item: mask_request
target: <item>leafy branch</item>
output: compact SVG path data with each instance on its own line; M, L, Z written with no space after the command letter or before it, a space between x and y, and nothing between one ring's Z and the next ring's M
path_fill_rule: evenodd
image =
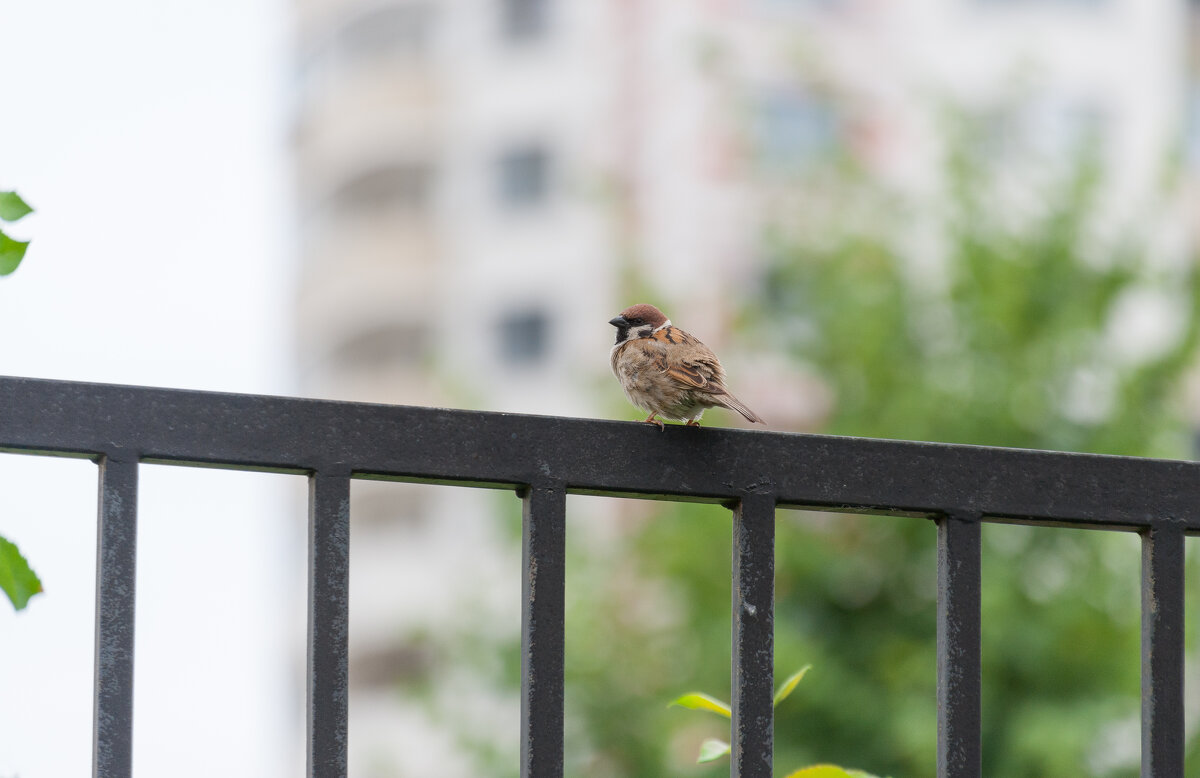
M19 241L12 238L2 229L0 229L0 276L8 275L15 271L25 256L30 241ZM12 223L20 220L34 210L14 191L0 191L0 221Z
M701 692L690 692L675 699L668 705L697 710L706 710L728 719L732 717L731 707L728 703ZM819 764L806 767L789 774L786 778L878 778L868 773L857 770L850 770L830 764ZM697 763L712 762L729 754L731 750L730 743L717 738L708 738L701 743ZM812 666L806 665L783 682L774 695L773 706L777 706L791 694Z
M41 582L15 544L0 535L0 589L7 595L15 610L23 610L31 597L43 591ZM25 256L29 241L17 241L8 236L4 231L0 229L0 276L8 275L15 271ZM16 222L34 210L14 191L0 191L0 222Z
M0 588L9 598L15 610L21 610L25 608L30 598L43 591L41 581L15 545L0 535Z

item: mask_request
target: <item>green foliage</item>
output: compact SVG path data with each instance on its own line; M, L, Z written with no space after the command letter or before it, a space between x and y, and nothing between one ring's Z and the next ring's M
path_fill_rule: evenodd
M19 266L25 255L29 242L15 241L0 231L0 276L11 274Z
M732 717L730 705L701 692L692 692L683 695L672 701L669 705L695 709L708 710L728 719ZM811 766L792 773L789 778L796 776L809 776L809 778L877 778L864 772L858 771L849 771L833 765L824 764ZM701 742L697 762L701 764L716 761L731 753L729 742L714 738L708 738ZM776 707L791 694L812 666L807 665L787 679L777 690L772 705Z
M847 770L834 765L822 764L803 768L788 775L787 778L875 778L867 773L856 770Z
M792 336L780 344L836 388L837 402L827 428L832 433L1138 455L1179 455L1185 431L1171 405L1180 374L1193 357L1200 321L1195 308L1200 279L1193 263L1155 268L1131 237L1101 238L1089 216L1097 205L1100 180L1092 164L1082 161L1066 180L1039 198L1031 218L1013 224L989 215L988 199L995 186L986 169L962 163L951 166L954 193L935 238L944 255L937 269L921 271L889 235L845 233L820 245L781 244L768 272L765 327L771 330L780 319L790 323ZM1145 344L1144 353L1129 353L1120 336L1139 304L1172 320L1164 342Z
M14 544L0 535L0 586L16 610L22 610L32 596L42 591L41 582ZM14 241L0 229L0 276L12 274L24 257L29 242ZM14 191L0 191L0 221L16 222L34 210Z
M761 290L743 302L737 341L758 344L826 386L832 403L819 431L837 434L1177 458L1190 456L1190 431L1181 416L1181 382L1194 360L1200 326L1200 278L1193 257L1165 257L1152 248L1154 221L1138 213L1123 224L1113 217L1100 167L1090 157L1068 160L1034 187L1014 192L997 166L952 143L942 201L915 200L882 189L844 165L800 182L800 205L783 208L767 232ZM719 506L621 500L613 518L620 531L598 541L582 522L567 533L567 747L570 773L593 776L710 776L727 772L721 765L691 763L698 747L715 759L722 754L720 723L653 704L695 684L708 689L729 683L731 514ZM829 762L870 765L878 774L911 777L936 774L936 531L927 519L783 511L777 517L775 652L779 666L811 661L822 672L804 681L804 694L776 712L776 765L814 764L792 777L842 776ZM1140 685L1138 536L987 524L983 532L983 775L1009 777L1053 775L1136 776ZM620 415L627 409L607 376L602 389ZM1133 338L1147 312L1162 326ZM688 703L717 713L721 702L693 696ZM1200 754L1189 750L1187 773L1200 775ZM670 299L641 291L635 299Z
M706 738L700 745L697 763L700 764L716 761L730 754L731 750L730 743L716 738Z
M21 610L26 607L29 599L43 590L41 582L15 544L0 536L0 589L7 595L15 610Z
M15 271L24 258L29 242L16 240L8 236L4 231L0 229L0 276L8 275ZM9 222L16 222L34 210L15 192L9 191L0 191L0 221Z
M780 686L773 698L773 705L777 706L791 694L799 683L811 668L811 665L806 665L783 682Z
M1188 457L1189 429L1181 417L1181 379L1195 358L1200 322L1200 274L1193 259L1172 263L1148 254L1139 237L1096 222L1102 182L1097 166L1084 157L1039 197L1025 191L1025 217L1003 217L995 204L998 172L970 155L956 154L949 165L951 198L938 213L930 247L941 259L924 268L903 246L902 228L880 213L872 232L845 226L817 241L778 239L765 286L768 304L747 318L765 334L787 332L774 343L829 384L835 403L823 431L830 433L1145 456ZM1106 756L1105 734L1135 721L1138 709L1138 550L1135 536L988 525L984 534L984 773L990 775L1134 775L1137 764ZM834 698L820 700L817 720L835 754L858 753L869 762L904 775L932 774L932 585L919 580L933 571L931 528L906 521L833 517L818 524L790 519L780 530L778 623L801 630L779 642L806 644L818 635L836 663L839 700L884 700L883 720L846 717ZM1126 333L1141 315L1157 315L1167 323L1155 337L1130 343ZM929 734L920 737L908 724L919 721Z
M1013 192L987 161L955 148L947 164L946 198L937 203L907 199L844 171L821 203L812 195L770 228L761 295L745 302L740 341L762 343L826 385L833 403L820 431L839 434L1149 456L1187 457L1191 441L1180 411L1180 383L1195 354L1200 323L1200 277L1191 258L1172 261L1145 248L1152 236L1102 217L1104 180L1092 158L1069 160L1037 187ZM798 703L777 712L776 764L811 764L821 759L870 765L882 774L918 776L936 773L935 527L927 520L784 511L778 517L776 568L776 662L787 665L803 657L822 668ZM990 525L984 527L984 774L1002 776L1071 775L1134 776L1137 756L1114 751L1111 742L1135 735L1139 703L1138 538L1132 535ZM698 743L711 734L660 716L644 701L677 682L715 684L729 677L729 527L728 513L710 506L659 504L628 509L625 543L608 557L591 547L573 557L567 658L569 714L582 733L571 745L613 775L685 775L678 742ZM668 602L671 616L660 621L629 618L631 602ZM1128 338L1146 312L1166 323L1150 338Z
M730 719L732 714L729 704L705 694L697 692L693 692L681 696L672 701L669 705L699 710L707 710Z
M693 709L710 711L726 718L731 718L732 712L729 704L704 693L700 692L691 692L676 698L668 705ZM806 665L787 679L780 686L773 697L773 706L777 706L791 694L799 683L811 668L811 665Z
M0 191L0 220L14 222L33 212L33 210L16 192L10 191Z

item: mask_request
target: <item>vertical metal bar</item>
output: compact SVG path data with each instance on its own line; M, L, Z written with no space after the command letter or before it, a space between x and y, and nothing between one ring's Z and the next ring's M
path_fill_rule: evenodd
M775 522L775 496L768 492L745 495L735 509L733 518L732 657L732 708L731 777L736 778L771 778L773 765L773 675L774 659L773 636Z
M952 513L938 518L938 597L937 620L938 730L937 774L939 778L976 778L981 775L981 526L978 515Z
M1142 533L1142 633L1141 642L1142 696L1142 778L1172 778L1184 775L1184 555L1185 545L1183 527L1158 525Z
M349 474L317 471L309 476L308 645L307 654L307 774L310 778L345 778L347 771L349 549Z
M564 596L565 578L565 526L566 492L562 483L532 485L523 494L522 659L521 746L521 778L560 778L563 774L564 670L565 622Z
M105 456L99 462L98 520L93 743L93 777L98 778L128 778L132 771L132 750L136 560L138 465L136 457L128 461Z

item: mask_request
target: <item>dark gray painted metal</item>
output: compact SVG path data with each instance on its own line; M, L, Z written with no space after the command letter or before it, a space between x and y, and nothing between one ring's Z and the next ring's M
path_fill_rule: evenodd
M565 521L566 491L563 484L540 482L523 492L522 644L521 761L521 778L559 778L563 775L565 606Z
M771 778L773 761L773 673L774 663L773 640L775 513L775 496L767 491L746 494L735 508L733 521L732 598L732 628L733 632L731 778Z
M357 475L392 479L520 487L553 472L573 492L733 502L754 485L770 483L781 505L931 516L954 506L990 517L1036 524L1076 523L1125 528L1146 527L1170 515L1191 531L1200 531L1200 463L897 441L674 426L661 433L650 424L360 404L0 377L0 450L96 456L115 446L137 447L144 461L305 473L321 462L337 460ZM639 457L613 456L636 449Z
M938 719L938 742L937 773L939 778L979 778L982 767L981 726L981 527L978 516L967 513L950 513L938 519L938 598L937 621Z
M939 523L939 775L979 775L979 525L973 518L1032 524L1140 530L1145 536L1143 590L1144 776L1182 775L1182 558L1184 533L1200 533L1200 464L1022 450L675 426L664 431L634 423L361 404L0 377L0 451L89 457L102 463L97 616L95 776L129 776L131 751L137 462L319 474L311 480L309 776L345 776L349 477L374 478L526 489L525 588L522 770L527 777L562 775L564 499L571 492L738 504L735 525L734 636L734 773L744 777L770 775L774 506L951 517Z
M1141 778L1173 778L1184 775L1184 535L1180 527L1168 525L1152 528L1142 534L1142 761Z
M93 751L93 775L97 778L128 778L132 771L132 746L136 559L138 463L118 454L100 459L99 476Z
M309 533L307 695L308 778L344 778L347 773L349 548L349 473L319 470L309 477Z

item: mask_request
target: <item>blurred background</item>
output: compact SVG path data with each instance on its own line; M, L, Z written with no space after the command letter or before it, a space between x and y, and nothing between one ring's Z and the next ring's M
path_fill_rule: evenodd
M0 3L4 27L0 181L38 209L11 232L34 243L18 273L0 280L2 374L635 420L607 368L611 317L633 302L653 302L720 353L735 390L773 429L1193 459L1200 412L1196 349L1200 326L1197 6L1185 0L235 0ZM298 477L141 467L134 759L138 775L284 776L303 773L305 480ZM350 772L352 777L518 775L520 503L511 493L356 481L352 494ZM688 690L729 698L730 513L721 507L570 497L568 508L567 774L593 776L712 776L729 767L694 764L698 744L728 724L666 704ZM814 665L776 720L778 771L825 760L900 778L935 774L935 529L928 520L780 511L778 518L776 676ZM984 774L990 776L1136 776L1139 763L1139 545L1137 535L984 526ZM89 771L96 489L93 464L0 455L0 533L20 545L47 587L21 614L0 607L0 776L75 776ZM1196 623L1187 630L1189 774L1200 774ZM1195 540L1189 540L1189 598L1196 598ZM712 411L706 424L738 425L738 416Z

